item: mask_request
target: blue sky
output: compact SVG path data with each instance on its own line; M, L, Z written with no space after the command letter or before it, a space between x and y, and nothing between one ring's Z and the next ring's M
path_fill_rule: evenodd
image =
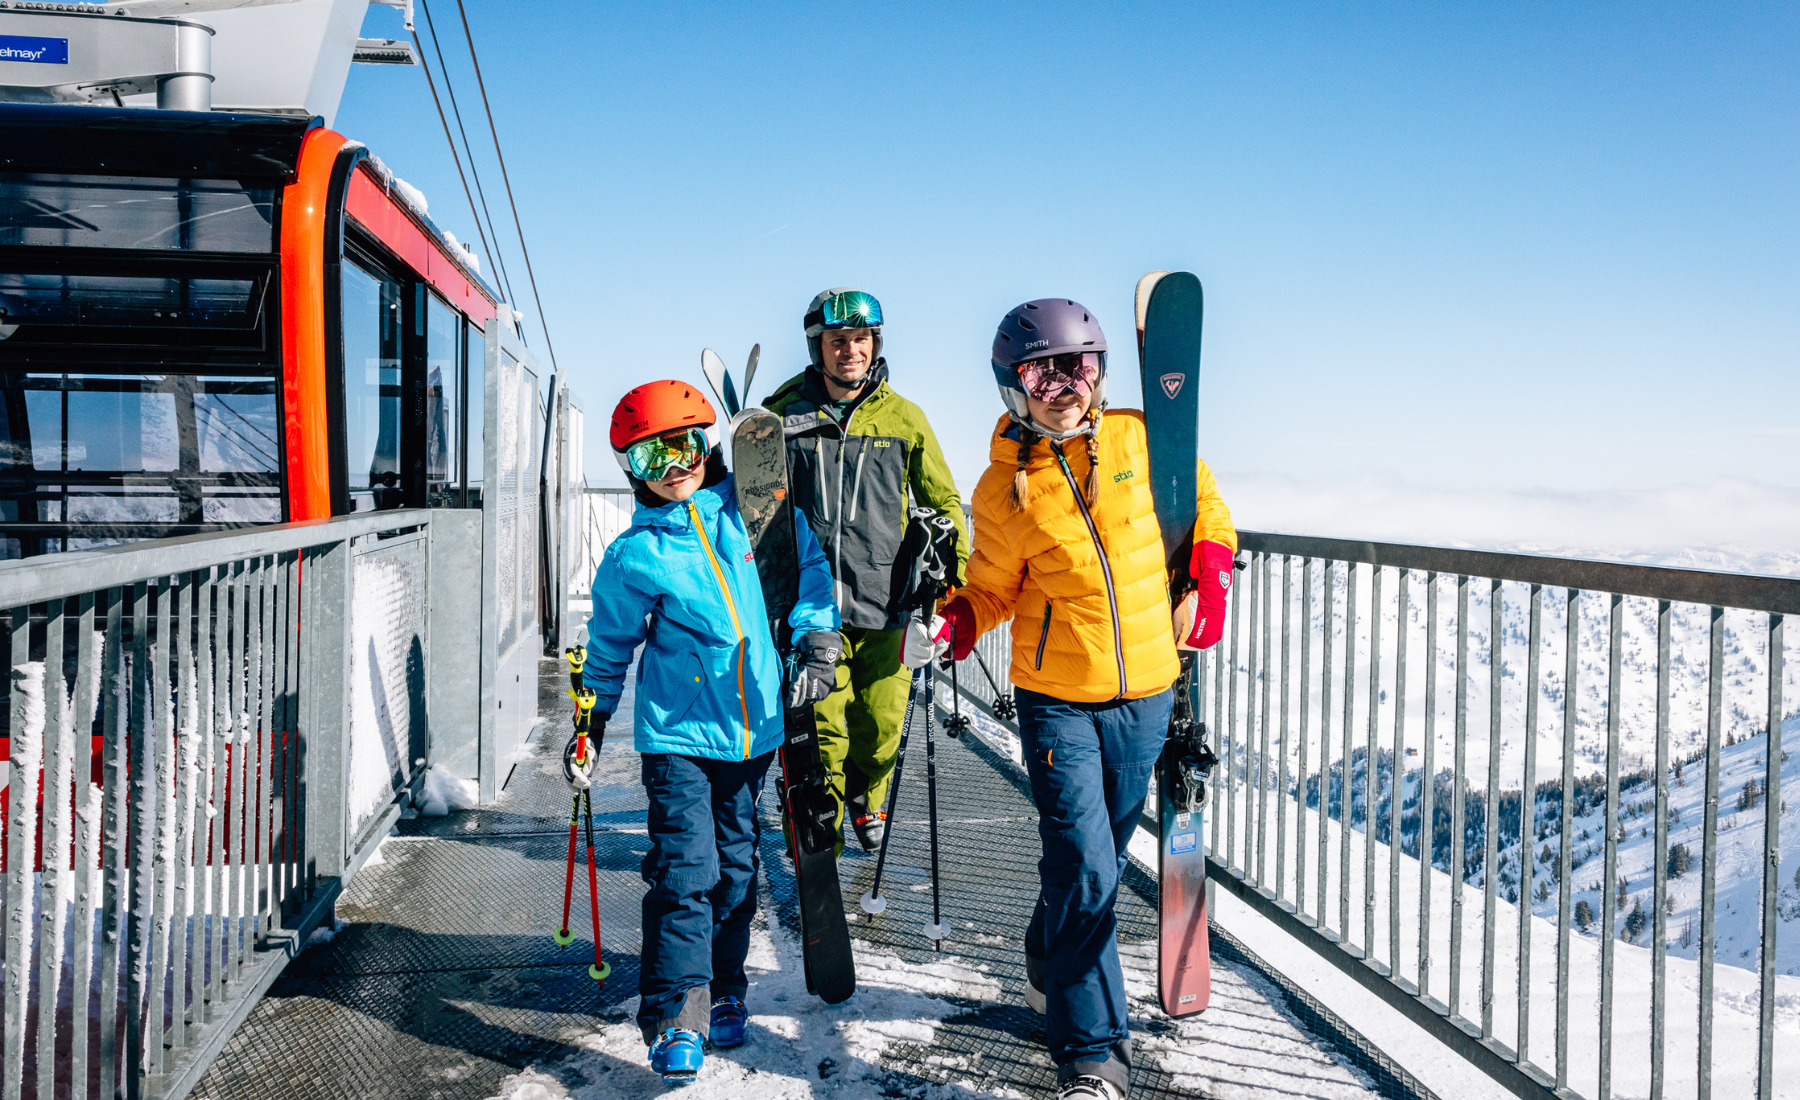
M547 4L467 0L558 356L590 414L589 474L616 481L603 439L607 412L629 386L657 377L699 378L699 349L711 345L736 367L755 341L764 347L758 397L806 362L799 317L817 289L853 284L882 299L894 384L929 414L961 483L973 485L1000 407L986 361L995 323L1020 300L1064 294L1094 309L1113 344L1110 395L1115 406L1138 403L1130 302L1136 277L1154 267L1196 270L1207 289L1201 453L1218 469L1313 480L1384 479L1423 486L1569 490L1635 489L1740 479L1800 487L1800 8L1789 4L1495 4L843 5ZM336 123L427 194L439 225L471 241L474 227L419 69L355 66ZM471 128L479 109L452 0L431 7ZM398 11L371 8L363 34L403 37ZM533 317L515 244L506 261ZM501 202L497 170L483 162L490 204Z

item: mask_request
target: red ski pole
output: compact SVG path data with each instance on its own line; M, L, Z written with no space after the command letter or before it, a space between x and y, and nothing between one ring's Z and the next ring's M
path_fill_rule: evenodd
M573 800L569 830L569 845L566 868L565 883L565 891L561 924L558 931L553 934L553 938L559 947L566 947L575 939L569 929L569 919L572 897L572 887L575 862L575 851L577 839L577 816L581 801L581 794L576 794Z
M603 960L598 902L597 883L592 826L591 798L585 790L582 796L586 813L587 847L587 861L592 919L595 962L589 969L590 978L603 982L610 973L610 965Z

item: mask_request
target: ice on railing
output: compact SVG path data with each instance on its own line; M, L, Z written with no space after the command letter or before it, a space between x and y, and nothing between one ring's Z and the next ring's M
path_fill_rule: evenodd
M353 835L393 800L394 792L410 777L413 741L420 736L423 664L418 638L422 593L417 570L409 560L368 556L359 559L355 567L355 596L352 614L351 725L347 798Z

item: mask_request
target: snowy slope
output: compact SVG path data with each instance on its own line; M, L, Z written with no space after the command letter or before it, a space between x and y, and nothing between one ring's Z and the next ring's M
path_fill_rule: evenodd
M1421 983L1420 940L1422 885L1414 832L1400 854L1378 839L1370 850L1360 824L1345 834L1335 817L1325 822L1325 886L1320 894L1319 812L1240 783L1213 806L1212 814L1231 843L1214 849L1215 858L1229 859L1247 878L1299 902L1301 909L1443 1003L1451 1003L1453 882L1441 857L1429 875L1429 975ZM1491 962L1485 952L1484 879L1477 870L1463 887L1457 1011L1481 1023L1484 983L1491 975L1493 1036L1512 1049L1520 1036L1519 988L1528 990L1528 1055L1540 1067L1554 1066L1556 1034L1559 816L1543 794L1538 821L1549 826L1533 846L1533 881L1548 888L1534 895L1527 922L1531 961L1521 982L1518 843L1502 845ZM1714 1095L1753 1096L1758 1026L1762 808L1735 810L1744 782L1764 774L1763 738L1751 738L1722 751L1713 1010ZM1655 790L1647 780L1631 788L1621 800L1628 814L1618 862L1627 897L1617 916L1613 990L1614 1084L1618 1097L1648 1097L1652 977L1651 926L1626 937L1626 916L1635 905L1650 910L1655 841L1648 812ZM1670 789L1671 841L1693 849L1693 864L1670 887L1664 1084L1674 1096L1692 1092L1697 1052L1700 859L1704 803L1704 763L1691 763ZM1791 753L1782 770L1781 796L1790 807L1782 816L1775 1009L1777 1081L1800 1083L1800 889L1793 880L1800 866L1800 753ZM1569 996L1571 1084L1585 1095L1595 1095L1598 1050L1600 926L1572 934ZM1571 912L1584 900L1597 917L1601 913L1603 808L1576 818ZM1789 722L1783 736L1800 737L1800 722ZM1479 863L1479 847L1470 852L1471 867Z

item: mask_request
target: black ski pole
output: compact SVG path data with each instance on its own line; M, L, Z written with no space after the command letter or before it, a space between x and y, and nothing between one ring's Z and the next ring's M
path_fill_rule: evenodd
M924 669L914 671L903 722L902 736L897 750L894 769L891 776L884 831L878 855L872 888L861 896L860 905L868 914L879 914L885 911L888 902L879 893L889 843L893 835L899 788L916 699Z
M1011 721L1016 718L1017 711L1015 702L1011 694L1002 692L988 667L978 647L971 650L990 685L994 698L993 709L996 716L1004 721Z
M941 917L939 879L938 828L936 797L935 746L933 734L933 713L935 709L935 679L927 663L925 728L927 751L929 830L930 839L932 892L933 896L933 923L927 926L925 933L937 949L949 930Z
M957 667L958 662L953 657L956 647L956 629L953 621L950 628L951 634L950 654L943 659L949 665L952 681L952 699L953 715L945 722L946 731L953 739L958 738L971 727L971 720L962 714L960 707L960 688Z

